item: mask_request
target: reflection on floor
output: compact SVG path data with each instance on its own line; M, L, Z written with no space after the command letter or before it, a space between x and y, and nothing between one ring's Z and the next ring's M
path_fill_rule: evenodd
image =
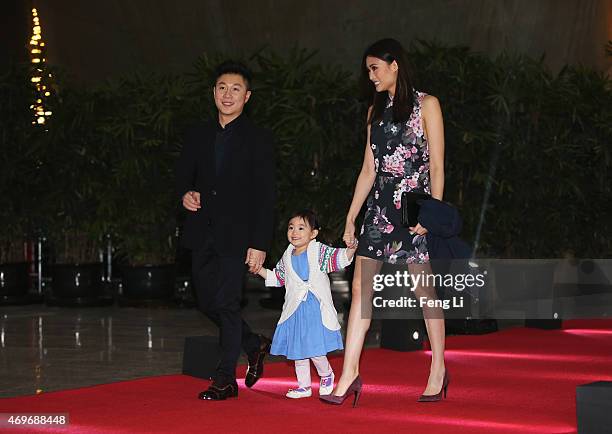
M52 391L156 375L181 373L184 337L197 335L215 335L217 331L215 326L194 308L131 308L114 306L97 308L73 308L51 307L40 304L25 306L0 306L0 397L34 394L40 391ZM268 294L251 290L245 294L248 302L243 312L247 321L255 331L272 336L280 311L261 308L259 300ZM366 342L366 346L379 346L379 327L375 320ZM346 296L338 295L336 302L344 332L346 327L343 306ZM277 356L276 360L285 360Z

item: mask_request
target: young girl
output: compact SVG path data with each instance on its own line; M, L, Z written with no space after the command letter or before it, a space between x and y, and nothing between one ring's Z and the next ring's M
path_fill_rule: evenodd
M295 360L295 367L298 384L298 389L288 389L287 398L303 398L312 396L310 370L311 359L320 377L319 395L328 395L333 391L334 374L326 356L328 352L343 349L342 339L336 310L333 304L328 273L342 269L351 263L356 248L333 248L315 240L319 227L315 214L308 209L294 214L289 221L287 235L290 244L273 271L262 268L258 274L266 279L266 286L286 286L286 293L282 313L273 338L270 354L286 356L289 360Z

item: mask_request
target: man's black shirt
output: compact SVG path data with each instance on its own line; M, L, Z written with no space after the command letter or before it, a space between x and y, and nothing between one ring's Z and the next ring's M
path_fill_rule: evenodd
M271 132L253 124L243 113L223 129L216 120L196 125L187 131L181 153L176 165L176 190L181 200L185 193L192 190L200 193L201 208L196 212L187 211L180 244L191 249L197 249L207 241L213 240L218 252L224 255L245 255L247 247L265 251L269 250L272 239L276 199L273 139Z

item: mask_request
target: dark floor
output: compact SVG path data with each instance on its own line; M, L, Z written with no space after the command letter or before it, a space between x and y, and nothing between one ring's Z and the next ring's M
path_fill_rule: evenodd
M120 307L116 306L87 308L49 307L43 304L23 306L0 306L0 397L7 397L86 386L155 375L180 373L184 340L187 336L216 334L216 327L194 308L163 307L149 308ZM271 336L280 314L278 310L263 309L258 301L269 294L253 289L244 293L248 302L243 311L245 318L254 330ZM335 296L344 333L344 314L341 307L346 299L341 283L337 284L339 291ZM366 346L377 346L379 342L378 325L375 321L367 339Z

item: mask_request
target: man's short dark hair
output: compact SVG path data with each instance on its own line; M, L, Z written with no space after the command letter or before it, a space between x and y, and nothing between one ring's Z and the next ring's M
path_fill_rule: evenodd
M215 84L221 75L226 74L236 74L242 76L246 83L247 89L250 89L253 74L249 68L244 64L240 62L231 60L227 60L218 65L215 69L214 78Z

